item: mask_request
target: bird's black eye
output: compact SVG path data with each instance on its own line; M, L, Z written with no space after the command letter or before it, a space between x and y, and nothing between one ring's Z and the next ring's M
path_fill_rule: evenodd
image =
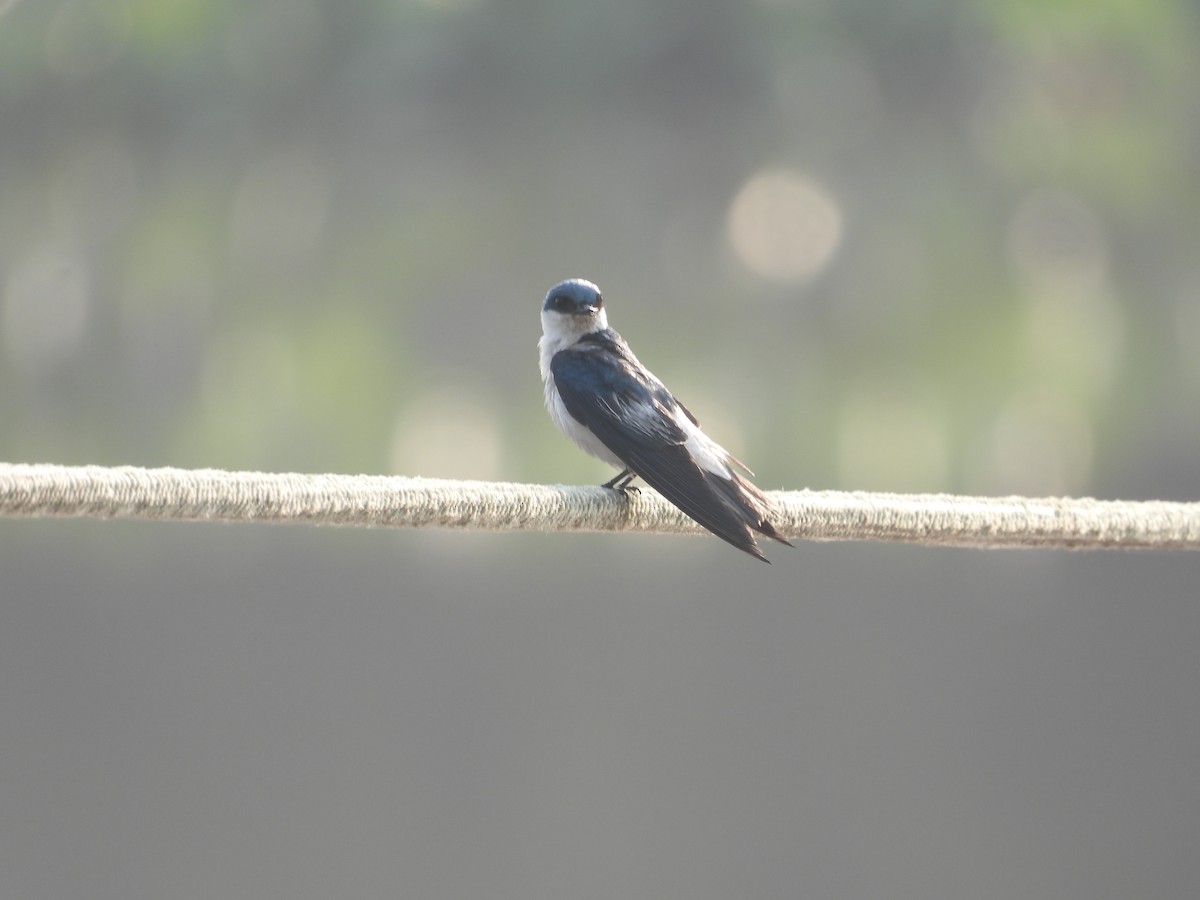
M543 307L548 310L568 315L594 315L600 310L603 304L602 299L598 293L581 294L570 291L559 293L553 293L548 296Z

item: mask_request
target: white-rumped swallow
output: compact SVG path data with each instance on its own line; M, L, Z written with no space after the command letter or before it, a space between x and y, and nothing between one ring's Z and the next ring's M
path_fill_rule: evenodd
M603 487L627 492L634 477L640 477L691 518L733 546L769 563L755 540L754 532L791 546L770 521L779 515L767 497L736 470L752 474L748 468L700 431L699 422L637 358L619 334L609 327L600 290L587 280L571 279L554 286L547 294L541 312L540 368L548 411L558 428L584 451L622 470Z

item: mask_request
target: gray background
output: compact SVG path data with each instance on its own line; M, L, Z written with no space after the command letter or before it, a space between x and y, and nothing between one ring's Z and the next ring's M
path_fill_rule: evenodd
M1199 11L1188 3L856 2L374 3L50 2L0 4L0 459L16 461L385 473L594 484L612 474L568 445L545 417L536 370L537 309L548 286L573 274L600 282L614 323L720 440L757 469L761 486L1196 499L1200 390ZM1200 877L1199 571L1192 555L952 551L856 544L769 548L769 568L708 537L372 532L294 527L0 521L0 885L5 896L38 897L1192 897ZM746 210L747 187L763 176L769 201Z

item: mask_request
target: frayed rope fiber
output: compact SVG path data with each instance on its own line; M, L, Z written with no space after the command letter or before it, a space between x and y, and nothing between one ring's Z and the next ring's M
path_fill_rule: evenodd
M0 517L79 517L241 522L270 522L373 527L434 527L502 531L634 531L699 535L704 530L649 488L627 498L601 487L502 483L387 476L269 473L0 463ZM1200 503L1052 498L984 497L801 490L768 492L780 513L776 524L786 537L820 541L866 540L963 547L987 547L1200 549Z

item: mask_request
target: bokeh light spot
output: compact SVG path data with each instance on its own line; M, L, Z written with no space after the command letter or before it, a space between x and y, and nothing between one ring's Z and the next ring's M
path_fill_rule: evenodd
M84 78L98 73L118 58L126 45L129 33L129 14L125 4L119 2L97 3L75 0L61 4L55 13L46 32L45 49L48 69L65 78Z
M483 479L490 480L501 477L502 438L495 412L501 405L482 401L477 390L438 388L419 396L398 419L393 434L391 460L393 472L410 476Z
M1101 219L1080 196L1057 188L1032 191L1019 204L1007 227L1009 260L1022 281L1027 301L1027 362L1038 371L1052 376L1063 385L1074 385L1080 398L1102 393L1116 378L1125 343L1125 311L1113 295L1108 274L1109 254L1107 237Z
M81 344L87 320L90 297L87 268L82 258L60 247L43 246L18 263L5 281L0 312L0 333L5 353L17 369L30 376L38 375L73 354Z
M932 397L918 397L919 391L910 391L910 396L861 394L844 399L838 437L838 466L840 483L858 489L938 491L946 489L949 466L949 430L944 413Z
M1031 495L1068 495L1084 489L1091 475L1094 452L1092 429L1083 411L1070 398L1057 396L1054 392L1034 389L1015 397L998 418L990 437L990 445L980 459L984 469L972 478L983 491Z
M1194 387L1200 388L1200 275L1195 282L1186 289L1176 307L1176 333L1182 369L1190 376Z
M235 194L230 226L232 248L236 257L258 264L290 265L303 260L320 242L326 221L330 186L326 167L308 154L300 151L290 151L260 159L246 171Z
M1086 202L1075 194L1059 189L1044 189L1031 192L1022 200L1008 225L1008 248L1010 260L1019 273L1041 289L1095 291L1105 279L1108 258L1107 241L1100 219Z
M746 267L760 277L785 284L801 284L818 275L831 260L841 241L843 226L842 213L835 199L819 184L809 177L787 170L770 170L754 176L740 189L733 202L728 215L728 236L738 257Z
M50 206L58 233L69 234L84 245L118 236L138 206L138 178L136 164L125 141L116 134L99 134L73 145L51 184Z

